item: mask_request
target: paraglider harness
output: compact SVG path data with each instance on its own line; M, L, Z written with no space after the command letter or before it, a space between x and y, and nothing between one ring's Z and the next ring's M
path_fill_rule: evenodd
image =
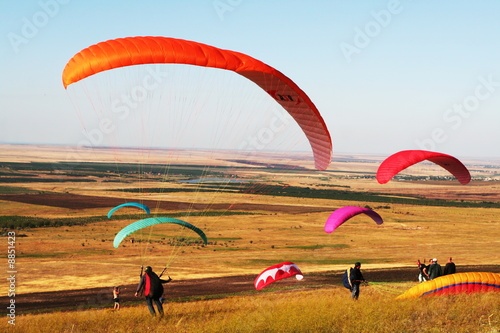
M352 285L351 276L353 269L352 267L349 268L345 270L342 276L342 280L343 286L351 291L353 286ZM365 279L361 282L365 285L368 285L368 283Z
M343 274L342 277L343 286L351 291L352 291L352 286L350 278L351 273L353 268L352 267L347 269L346 270Z
M144 271L144 266L141 266L141 270L139 275L141 279L143 276L143 274L147 274ZM159 278L161 278L163 274L164 274L167 269L167 267L166 265L158 277ZM145 288L144 287L141 291L141 297L144 293ZM163 297L160 297L160 300L162 304L163 302ZM168 279L171 280L172 280L170 276L168 274Z

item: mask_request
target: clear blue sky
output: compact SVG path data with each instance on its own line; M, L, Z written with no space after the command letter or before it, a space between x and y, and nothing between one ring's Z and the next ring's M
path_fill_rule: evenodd
M68 60L83 48L102 41L127 36L164 36L191 40L248 54L276 68L296 82L311 98L321 112L331 133L335 153L363 153L388 155L403 149L427 149L464 157L500 158L500 45L498 35L500 28L500 1L304 1L233 0L171 1L24 0L20 1L1 1L0 6L0 143L35 143L76 144L81 138L82 123L61 82L61 73Z

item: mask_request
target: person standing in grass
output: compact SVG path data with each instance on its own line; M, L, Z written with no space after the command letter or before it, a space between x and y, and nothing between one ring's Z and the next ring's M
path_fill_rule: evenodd
M429 259L429 261L428 265L424 265L425 267L423 269L424 276L425 276L427 281L431 279L430 278L428 272L429 268L432 263L432 259ZM425 263L425 258L424 261Z
M449 259L444 268L443 275L454 274L456 273L456 266L452 259L452 257L449 257Z
M114 306L114 310L119 310L120 308L120 301L119 297L120 293L120 288L119 286L115 286L113 289L113 296Z
M162 284L172 281L171 277L167 280L163 280L154 272L150 266L146 266L144 273L141 277L135 296L137 297L141 294L144 294L149 311L154 317L156 314L155 309L153 303L156 304L157 309L160 316L163 316L163 308L162 303L160 299L162 297L164 289Z
M351 271L350 275L351 287L352 285L351 293L351 297L355 300L357 300L359 296L360 292L360 286L361 282L366 282L360 269L361 268L361 264L360 262L356 262L353 269Z
M420 283L427 281L427 277L425 271L427 266L425 264L425 258L423 263L422 261L421 263L420 259L418 259L417 263L418 269L419 267L419 272L418 279Z
M428 275L430 280L432 280L438 277L443 275L442 273L442 269L440 264L438 264L438 260L435 258L433 259L432 260L432 264L428 267L427 272Z

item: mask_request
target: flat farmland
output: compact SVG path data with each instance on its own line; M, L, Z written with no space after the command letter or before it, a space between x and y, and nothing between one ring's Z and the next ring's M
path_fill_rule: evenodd
M168 152L155 150L148 153L148 159L139 161L134 150L89 149L88 155L79 153L79 160L69 159L73 148L53 146L3 146L0 153L0 202L3 233L14 230L16 235L17 290L23 294L29 293L102 287L137 283L141 265L150 265L159 270L166 266L173 279L182 280L257 274L268 266L284 261L294 261L305 273L338 272L360 260L365 270L415 267L415 261L437 257L443 263L452 255L458 267L472 265L499 265L500 235L500 161L464 161L474 179L467 185L461 185L437 166L427 163L404 170L404 174L415 179L399 179L380 186L374 177L382 156L338 155L326 171L313 170L307 154L280 156L264 153L249 160L244 154L223 151L207 156L204 151L184 151ZM160 225L140 231L130 236L117 248L113 248L113 239L118 231L132 222L149 216L134 208L118 210L110 220L106 215L110 209L125 202L140 202L151 208L151 216L163 216L179 218L202 229L208 237L208 245L200 244L192 231L173 225ZM335 209L348 205L370 207L383 217L384 223L378 226L367 216L357 215L329 235L323 231L325 220Z

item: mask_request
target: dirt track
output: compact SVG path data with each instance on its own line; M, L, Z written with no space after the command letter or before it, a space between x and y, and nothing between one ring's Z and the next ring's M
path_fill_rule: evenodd
M0 195L0 200L20 202L25 203L43 206L48 206L71 209L111 208L124 203L124 199L118 198L82 195L66 193L42 193L40 194L8 194ZM231 204L227 203L215 204L192 203L175 201L162 201L144 200L140 201L147 206L167 210L180 210L188 208L191 210L199 210L203 211L209 209L213 210L236 211L265 211L274 213L283 212L294 214L305 213L331 211L331 207L320 207L296 205L263 204L241 203L235 203Z
M47 312L56 310L71 311L92 307L112 306L112 286L104 288L98 288L52 292L44 292L16 295L15 300L18 313L35 312ZM186 297L199 297L213 295L223 297L224 295L251 292L256 292L253 285L255 275L240 275L227 277L184 280L174 280L169 284L165 285L165 294L166 302L174 302ZM307 275L300 283L294 279L287 279L276 282L274 287L296 286L316 288L328 286L341 288L341 272L327 272ZM388 270L363 270L366 280L381 282L416 281L417 269L409 268L396 268ZM122 285L121 303L125 305L132 302L142 301L142 298L134 298L134 293L137 285ZM483 271L500 273L500 266L460 266L456 269L461 272L470 271ZM0 304L7 304L9 297L0 297Z

